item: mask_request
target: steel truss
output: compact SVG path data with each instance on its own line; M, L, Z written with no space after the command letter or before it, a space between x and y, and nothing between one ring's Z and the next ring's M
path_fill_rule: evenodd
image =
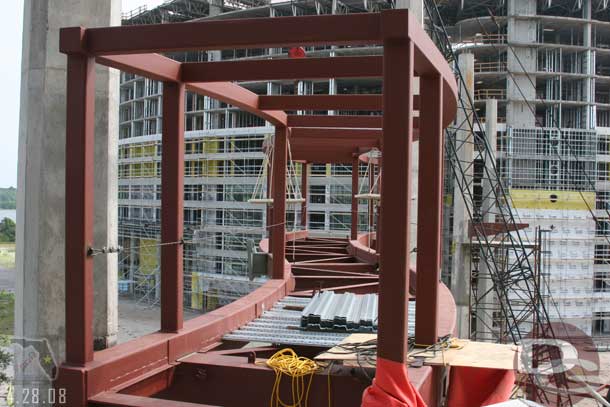
M536 246L525 242L518 230L524 226L519 224L511 208L510 198L497 171L495 157L484 132L484 126L478 118L473 99L466 89L466 83L461 72L441 15L434 0L425 0L424 4L429 18L427 27L431 36L448 61L453 63L460 90L458 109L464 112L464 122L446 130L445 149L450 171L452 175L454 199L463 198L470 222L471 251L475 265L470 284L476 287L481 279L487 279L492 283L489 289L480 292L471 290L471 336L477 337L479 329L493 334L493 339L503 342L509 340L517 344L530 335L537 337L551 339L555 337L545 302L535 259L537 251ZM553 400L557 406L572 405L570 395L560 391L553 393L545 390L538 378L528 375L523 382L531 398L547 403ZM554 362L559 359L558 348L548 347L535 355L539 363L551 362L554 373L552 379L556 389L567 390L567 379L565 373L556 371ZM463 161L463 149L472 149L473 161ZM503 323L488 328L489 321L498 320L498 315ZM480 187L483 183L487 184L486 188ZM493 223L484 223L490 219Z

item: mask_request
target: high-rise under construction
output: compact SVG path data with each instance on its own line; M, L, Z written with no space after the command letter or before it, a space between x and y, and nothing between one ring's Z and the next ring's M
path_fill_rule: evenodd
M454 64L464 79L462 98L468 98L462 119L474 121L474 128L466 129L458 116L453 131L466 133L476 145L474 133L484 134L494 162L476 163L476 154L465 149L456 156L473 164L469 170L457 168L470 178L473 200L459 199L459 188L451 185L453 159L447 161L446 249L443 274L451 281L459 307L464 307L460 323L465 334L489 340L503 327L502 302L491 287L496 281L483 282L485 272L471 232L477 222L497 224L499 216L485 206L509 207L523 235L524 247L529 248L537 282L552 319L562 318L595 337L610 336L610 128L610 11L606 0L564 0L448 1L410 4L429 28L440 29L428 14L431 3L437 7L456 57ZM207 311L249 292L259 280L248 278L248 246L264 237L268 212L265 204L247 202L265 195L269 147L274 128L260 118L208 97L186 94L185 191L185 306ZM120 243L125 249L120 259L121 289L136 294L142 301L158 301L158 275L160 200L161 83L129 74L122 74L120 98L119 197ZM361 164L361 184L356 192L351 189L351 166L309 163L308 167L298 163L289 168L292 188L306 203L293 203L288 207L287 229L305 227L323 234L349 235L352 194L373 192L378 176ZM285 2L172 0L153 10L140 9L124 16L123 24L148 24L204 18L212 19L373 12L396 6L390 1L295 1ZM328 80L255 82L241 84L258 95L373 94L382 93L378 80L332 79ZM234 59L357 55L377 52L367 47L303 48L299 49L238 50L175 54L169 56L184 61L214 61ZM488 242L500 271L518 277L506 238ZM376 213L373 200L360 200L360 230L371 229L368 213ZM500 187L507 202L484 202ZM492 185L481 174L487 165L497 177ZM456 227L456 221L471 226L463 228Z

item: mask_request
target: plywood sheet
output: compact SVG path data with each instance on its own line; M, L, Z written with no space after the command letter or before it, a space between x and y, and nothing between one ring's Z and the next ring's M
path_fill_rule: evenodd
M520 347L513 345L497 344L482 342L475 342L467 340L459 340L455 343L460 347L446 349L442 351L421 353L421 349L416 349L408 354L411 356L424 357L422 362L426 365L437 365L460 366L484 368L491 368L507 370L514 370L517 365ZM345 350L338 346L332 348L328 351L318 355L315 359L321 361L343 361L345 364L350 365L356 362L356 353ZM366 342L376 338L376 334L352 334L343 340L340 345Z

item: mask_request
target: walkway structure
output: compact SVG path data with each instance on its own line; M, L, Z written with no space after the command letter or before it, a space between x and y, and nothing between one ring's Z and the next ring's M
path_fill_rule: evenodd
M232 345L222 336L257 318L288 294L308 297L314 289L379 293L377 374L380 378L380 362L405 366L408 344L408 306L411 299L416 301L415 342L431 344L455 330L455 306L450 293L440 281L443 131L454 118L456 110L456 83L448 64L413 16L401 9L379 13L306 17L267 18L86 29L79 27L61 29L60 50L68 56L66 199L66 310L66 361L60 368L58 386L67 389L67 405L168 406L187 402L208 405L266 405L274 379L274 371L248 362L255 351L264 356L274 348L226 351ZM91 245L93 234L94 88L96 63L163 81L163 123L161 257L161 331L94 353L92 332L93 290ZM261 248L270 253L269 280L250 295L198 318L183 322L183 245L184 95L186 89L229 103L262 118L275 125L272 196L273 201L268 240L261 241ZM380 220L376 236L358 233L357 216L353 216L352 240L327 242L307 238L307 231L286 234L286 177L289 142L294 161L358 164L372 148L381 150ZM157 53L197 49L211 49L289 47L300 46L383 45L383 56L227 61L221 62L179 63ZM259 96L237 85L233 81L345 77L382 78L384 92L377 95ZM418 223L417 261L419 273L410 272L409 245L412 140L420 138L419 182ZM348 369L338 368L326 373L332 375L332 398L343 405L359 405L364 384L353 379ZM430 367L409 370L410 381L430 405L436 405L442 377ZM346 111L377 110L381 116L287 115L292 110L340 110ZM312 405L324 405L327 393L315 391L310 398ZM247 381L254 390L246 392L230 390ZM301 354L312 355L321 349L303 346ZM414 94L414 77L420 77L420 94ZM317 374L313 386L328 379Z

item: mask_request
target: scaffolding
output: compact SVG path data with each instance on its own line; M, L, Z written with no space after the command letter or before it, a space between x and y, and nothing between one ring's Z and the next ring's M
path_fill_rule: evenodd
M445 177L451 183L452 199L456 204L449 206L453 211L453 235L452 248L463 243L459 240L464 233L455 227L462 227L456 220L461 216L460 211L467 214L469 225L467 234L470 240L467 248L458 248L459 251L469 251L474 266L468 280L459 282L470 287L469 316L470 336L479 339L483 336L494 341L519 343L530 333L535 337L555 338L548 309L549 305L543 300L548 298L540 268L542 260L540 247L541 241L536 241L532 244L520 230L527 226L518 221L507 187L498 174L495 152L495 135L486 134L478 117L475 97L470 91L451 44L440 12L434 1L424 1L429 20L428 28L430 35L449 61L453 62L459 87L459 98L457 122L455 126L447 129L445 143L449 175ZM558 405L571 405L570 395L561 392L549 393L535 384L537 379L528 375L523 382L533 399L549 402L552 398ZM557 353L550 348L536 355L539 361L551 361L557 358ZM553 368L556 386L568 388L565 373L558 372ZM453 260L444 264L457 267L461 254L452 252ZM462 299L458 288L456 300L459 308ZM458 273L453 272L448 275L453 279Z

